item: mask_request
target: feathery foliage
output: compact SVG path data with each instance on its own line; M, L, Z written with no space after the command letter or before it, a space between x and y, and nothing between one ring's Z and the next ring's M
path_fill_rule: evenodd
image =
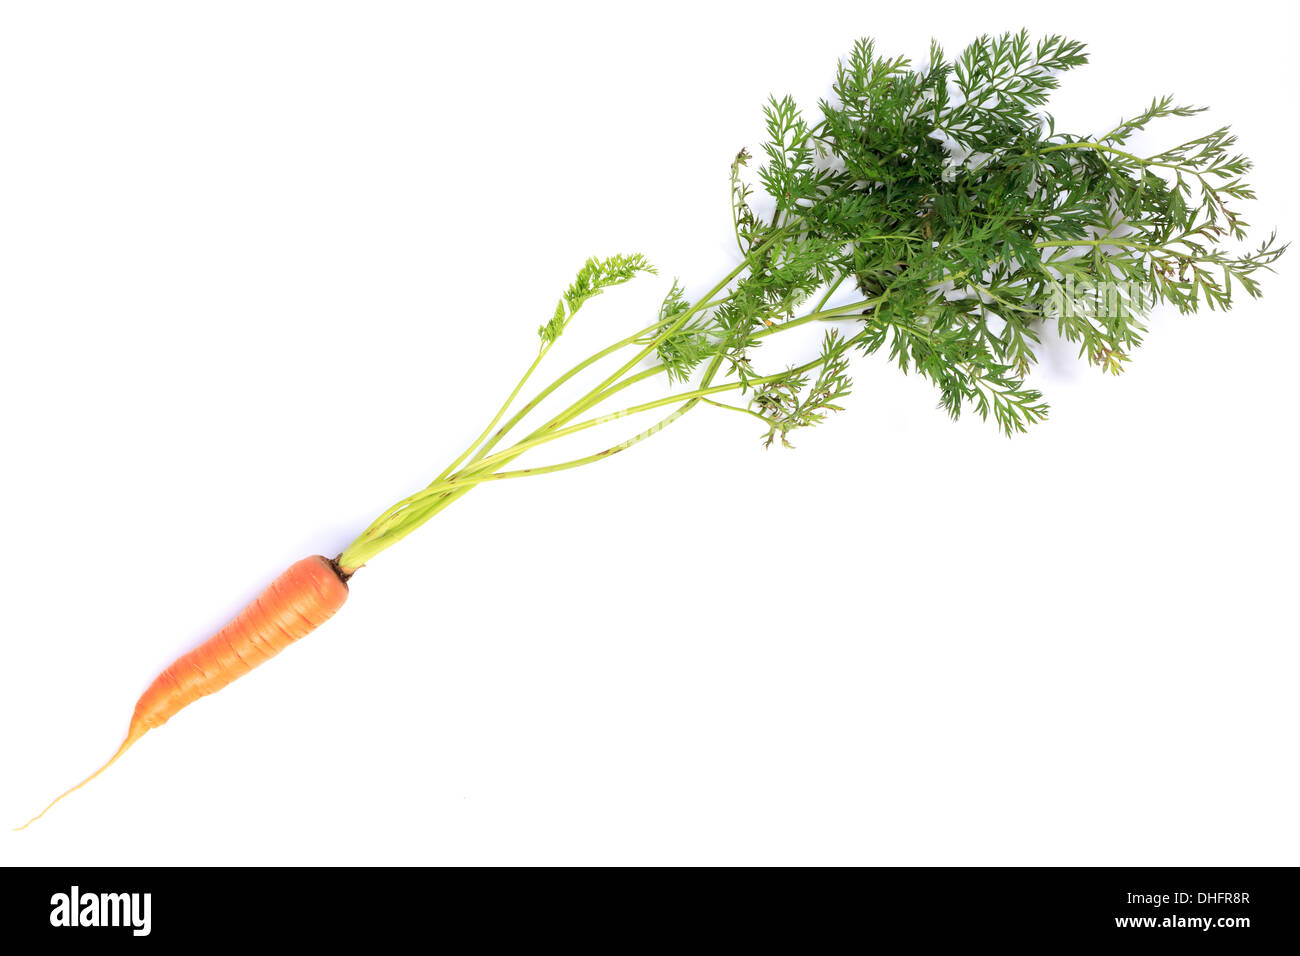
M712 349L745 388L756 373L748 356L762 334L794 319L795 311L819 288L855 287L862 295L860 329L843 341L843 349L884 350L904 370L930 379L940 391L940 406L955 418L969 408L1012 435L1047 417L1047 406L1026 381L1045 328L1051 325L1093 365L1118 373L1145 333L1144 316L1160 301L1185 312L1230 307L1235 291L1259 295L1258 275L1285 250L1272 236L1250 252L1233 251L1224 241L1245 239L1247 227L1235 205L1254 196L1242 178L1251 166L1225 127L1145 158L1123 148L1154 120L1199 114L1165 96L1103 135L1057 134L1053 119L1039 112L1063 72L1087 63L1083 44L1053 35L1034 42L1023 32L981 37L950 61L936 43L924 65L878 55L872 40L859 41L837 70L832 99L819 104L819 120L807 121L790 98L771 98L765 109L768 137L758 178L774 210L760 218L741 174L750 154L742 150L731 167L733 226L749 271L705 321L692 314L692 368ZM795 414L796 409L813 408L820 381L801 366L752 390L750 407L771 425L764 441L822 421L825 414ZM842 349L817 360L825 365L841 362Z
M1078 346L1080 356L1106 372L1121 372L1146 333L1145 316L1162 302L1184 312L1230 308L1236 295L1259 296L1259 278L1286 250L1273 236L1243 251L1249 228L1239 205L1255 197L1245 178L1251 166L1226 126L1146 156L1133 144L1153 122L1194 118L1203 111L1161 96L1108 131L1078 135L1060 132L1042 108L1063 74L1088 62L1083 44L1055 35L1035 41L1025 31L978 38L952 60L934 43L924 63L880 55L872 40L860 40L837 68L831 93L810 120L790 97L771 98L764 108L768 136L755 177L765 199L746 180L752 153L741 149L730 166L731 217L740 264L693 302L675 279L653 323L573 367L497 428L531 373L585 301L652 268L639 254L588 260L541 329L542 353L482 435L428 487L386 511L340 559L353 568L482 482L558 471L603 459L639 443L703 402L760 419L767 445L827 419L849 391L852 353L878 353L937 387L940 407L954 418L970 410L1012 436L1047 417L1047 405L1027 380L1044 335L1056 334ZM551 440L655 408L672 408L662 422L594 455L540 467L504 470L514 459ZM522 419L575 374L628 348L636 355L588 393L505 450L494 450ZM764 371L754 361L766 337L812 322L833 323L818 354L796 367ZM678 390L658 400L576 421L632 384L661 375ZM718 401L730 391L746 403Z
M540 327L538 334L544 346L552 344L563 332L574 315L583 304L601 293L606 289L626 282L643 272L654 274L656 270L639 254L627 255L615 255L603 260L595 257L589 258L578 273L574 281L563 294L550 321Z

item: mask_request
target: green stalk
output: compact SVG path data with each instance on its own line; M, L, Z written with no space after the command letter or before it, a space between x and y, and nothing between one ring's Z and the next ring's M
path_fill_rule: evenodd
M621 379L635 364L630 362L513 447L489 457L489 452L533 407L580 371L662 326L659 322L593 354L546 387L499 431L458 474L450 467L426 488L396 504L382 515L339 556L340 565L351 572L415 530L454 501L484 481L552 473L599 461L628 448L661 431L696 405L701 397L743 387L740 382L708 387L721 362L721 354L712 362L701 388L632 407L569 427L564 426L584 411L591 409L624 389L665 371L658 365ZM553 440L644 411L677 403L684 405L658 424L600 452L567 462L496 474L503 467L526 452ZM815 312L756 332L753 338L761 338L814 321L829 321L851 317L875 301L870 299ZM793 370L748 380L752 386L816 368L822 362L815 360ZM744 263L705 297L709 300L744 268ZM665 337L661 335L639 353L638 361ZM463 462L470 452L468 448L453 465ZM504 406L487 430L504 414ZM517 396L517 388L506 406ZM673 323L678 328L685 318Z

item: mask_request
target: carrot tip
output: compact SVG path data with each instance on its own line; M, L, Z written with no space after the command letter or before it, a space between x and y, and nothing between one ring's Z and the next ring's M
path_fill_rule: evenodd
M55 805L70 794L84 786L103 772L120 758L147 730L132 725L127 736L113 756L104 764L92 774L54 799L40 812L21 826L12 828L14 832L22 831L41 818Z

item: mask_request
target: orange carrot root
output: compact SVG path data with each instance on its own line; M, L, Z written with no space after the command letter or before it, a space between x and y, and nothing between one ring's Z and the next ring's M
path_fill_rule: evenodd
M55 804L102 773L147 732L158 727L195 700L218 691L320 626L344 604L349 592L344 578L330 560L318 555L297 561L218 633L171 664L152 683L137 702L127 734L118 750L105 764L80 783L60 795L18 830L22 830L40 818Z

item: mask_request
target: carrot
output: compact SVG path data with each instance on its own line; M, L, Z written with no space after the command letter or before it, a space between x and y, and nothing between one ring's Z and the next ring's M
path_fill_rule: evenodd
M98 770L51 802L42 812L17 829L25 829L64 797L88 783L110 766L147 732L161 726L182 709L202 697L217 692L326 622L346 601L349 591L345 575L334 563L319 555L297 561L218 633L171 664L151 684L137 702L126 736L116 753Z
M717 407L763 422L765 446L825 421L851 393L850 355L881 352L936 384L951 418L969 408L1011 437L1046 419L1048 407L1026 381L1042 327L1051 323L1095 365L1119 373L1146 331L1141 316L1162 301L1184 313L1232 306L1233 285L1255 298L1260 278L1288 248L1273 236L1249 254L1219 246L1220 240L1245 238L1245 222L1229 207L1254 194L1237 176L1250 167L1224 128L1147 158L1116 148L1152 120L1201 112L1164 98L1100 138L1056 133L1050 118L1036 113L1061 72L1086 63L1083 44L1053 35L1033 44L1023 32L981 37L951 62L933 45L929 67L911 72L906 59L881 59L872 41L862 39L837 70L836 103L822 101L822 119L805 119L792 98L771 99L765 110L769 137L758 176L768 197L754 206L744 169L753 156L742 148L730 165L731 219L741 261L697 298L675 279L650 324L593 353L527 398L524 388L588 301L655 268L640 253L589 258L542 320L536 356L481 433L429 483L382 512L331 562L316 556L294 566L223 632L167 669L140 699L126 739L107 767L137 740L200 696L214 692L326 620L345 601L348 577L483 483L551 474L606 460L658 434L696 407ZM657 409L672 409L660 420L593 454L515 468L512 463L547 443ZM765 339L813 322L830 323L816 357L765 370L755 354ZM536 428L522 426L567 383L618 356L619 366ZM702 515L729 522L728 500L693 462L681 477L701 484ZM667 394L616 410L606 405L626 388L657 377ZM491 330L480 357L492 363L507 354ZM986 158L954 169L951 150ZM427 435L432 414L402 435ZM1179 188L1148 184L1173 171ZM667 533L687 533L685 519L664 524ZM949 99L954 70L962 96ZM1003 75L1007 63L1017 64L1014 83ZM794 501L793 489L773 494ZM989 332L990 314L1002 331Z

